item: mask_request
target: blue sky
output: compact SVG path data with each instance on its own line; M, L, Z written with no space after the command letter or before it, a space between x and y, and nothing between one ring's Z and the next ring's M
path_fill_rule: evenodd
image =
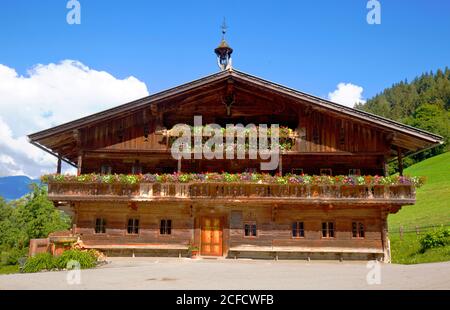
M55 159L29 144L25 135L44 129L217 72L216 60L213 51L221 39L220 26L225 16L229 27L227 40L234 49L233 62L235 68L296 89L352 106L354 102L370 98L400 80L411 79L424 72L448 66L450 62L450 0L378 0L381 4L381 25L369 25L366 20L368 0L263 1L235 0L220 1L78 0L81 4L81 25L69 25L66 20L68 0L0 0L0 175L27 175L33 177L55 170Z
M22 74L34 64L56 62L65 59L76 59L90 67L106 71L118 77L134 76L145 82L152 93L217 71L213 50L220 40L220 25L225 15L229 26L228 41L235 50L234 63L236 68L325 98L341 82L351 82L364 88L364 97L369 98L394 82L448 65L450 61L450 1L444 0L413 1L409 0L380 0L382 7L382 25L368 25L366 21L366 0L278 1L164 1L132 0L128 1L80 0L82 7L82 25L67 25L66 20L66 0L2 0L0 11L0 63L14 68Z

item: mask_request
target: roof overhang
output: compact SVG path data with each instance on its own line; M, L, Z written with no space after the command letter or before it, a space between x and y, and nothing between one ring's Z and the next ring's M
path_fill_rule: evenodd
M315 109L322 110L349 118L353 120L369 124L392 133L392 145L400 147L404 150L405 156L420 152L443 144L443 138L438 135L369 113L341 105L325 99L292 89L288 87L268 81L252 75L234 69L219 72L191 82L166 90L144 98L137 100L85 117L55 127L32 134L28 136L30 142L53 155L62 158L57 151L46 146L45 139L61 135L61 140L65 141L78 129L92 125L99 122L106 121L119 117L125 116L165 100L175 99L180 95L195 91L230 79L247 84L265 91L270 91L282 96L307 104ZM61 158L66 162L75 165L69 159Z

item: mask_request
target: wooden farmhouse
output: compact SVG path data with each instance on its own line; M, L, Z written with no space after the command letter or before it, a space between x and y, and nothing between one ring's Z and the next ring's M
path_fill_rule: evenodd
M350 108L241 72L231 67L231 48L223 40L216 52L221 70L217 73L123 105L30 135L29 142L59 158L57 174L45 177L50 198L56 206L73 215L73 226L70 232L51 235L51 243L65 236L77 237L85 248L97 249L111 255L187 256L198 250L198 255L232 258L313 259L376 259L390 262L390 253L387 218L405 206L414 204L417 180L406 176L387 177L387 163L397 161L402 175L402 158L442 144L442 137L371 114ZM223 128L230 124L255 125L257 133L266 125L278 124L279 128L278 146L280 150L278 163L273 170L263 171L261 163L269 161L260 154L252 158L248 149L250 137L243 137L244 158L207 158L191 148L187 157L175 158L171 150L180 133L173 133L178 124L193 126L195 116L201 116L203 126L194 130L206 131L206 124L216 124ZM78 176L60 175L62 161L77 168ZM238 139L232 139L231 149L237 149ZM222 150L217 144L214 151Z

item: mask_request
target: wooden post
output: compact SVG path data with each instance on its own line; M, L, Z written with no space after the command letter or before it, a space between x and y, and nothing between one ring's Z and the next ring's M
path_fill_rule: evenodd
M403 176L403 155L400 147L397 147L398 160L398 164L399 172L400 176Z
M383 158L383 174L386 178L389 174L389 165L387 159L387 158L385 155Z
M281 177L283 175L282 160L282 154L280 150L279 157L279 173Z
M77 165L78 169L77 170L77 174L78 176L81 175L82 171L83 154L84 153L79 153L78 157L78 161Z
M61 170L62 165L62 161L60 157L58 157L57 166L57 172L56 172L58 175L61 174L62 168Z
M391 261L391 256L390 245L388 227L388 222L387 220L389 212L388 210L382 210L381 213L381 221L382 225L381 229L382 237L382 244L384 255L383 261L386 263L390 263Z
M400 240L403 240L403 226L400 226L399 232L400 234Z

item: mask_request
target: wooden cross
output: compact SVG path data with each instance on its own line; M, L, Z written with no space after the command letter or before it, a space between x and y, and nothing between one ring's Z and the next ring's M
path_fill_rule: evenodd
M234 94L229 94L231 95L228 95L224 98L222 100L223 103L226 107L227 115L228 117L231 116L231 108L234 104L235 103L235 99Z

